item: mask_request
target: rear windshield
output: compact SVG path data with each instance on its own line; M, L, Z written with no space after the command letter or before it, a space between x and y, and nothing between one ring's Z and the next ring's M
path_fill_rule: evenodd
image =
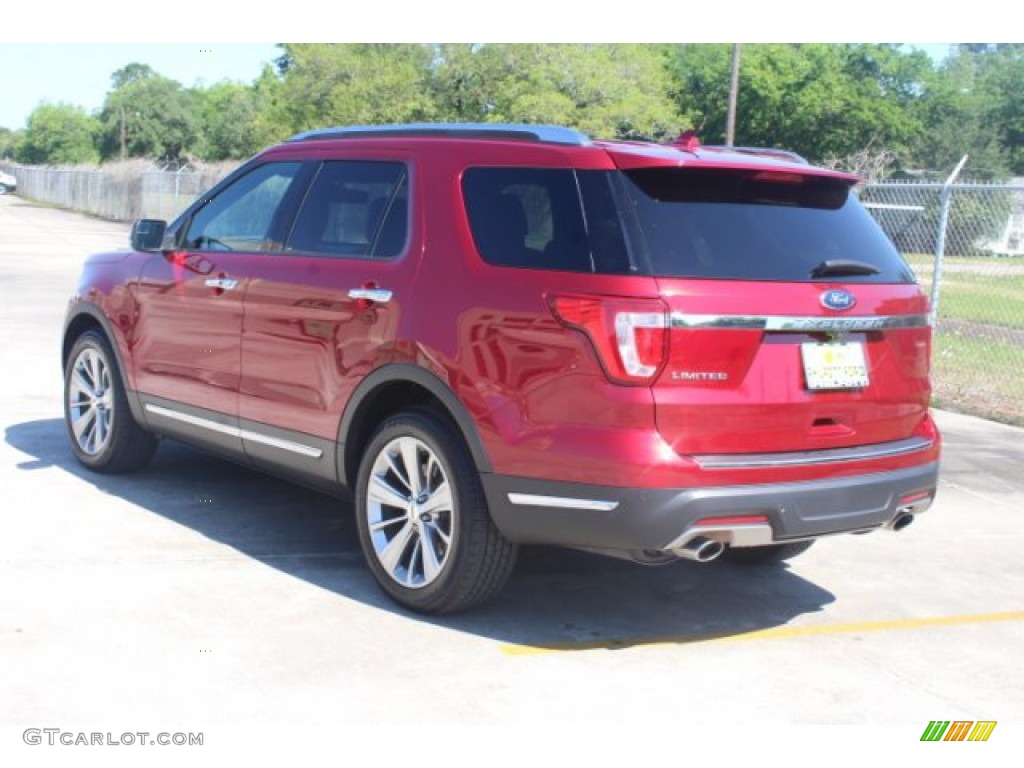
M779 281L838 280L845 282L913 283L913 275L894 247L842 180L776 172L741 170L668 169L660 168L621 172L623 194L635 216L631 224L639 229L637 238L655 276Z

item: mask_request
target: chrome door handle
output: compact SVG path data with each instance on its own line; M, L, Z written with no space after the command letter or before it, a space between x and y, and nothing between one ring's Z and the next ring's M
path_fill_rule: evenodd
M377 303L386 303L390 301L392 297L392 291L384 289L374 288L359 288L348 290L348 297L352 299L365 300Z
M231 278L205 278L205 284L207 287L225 290L234 290L238 284L238 280Z

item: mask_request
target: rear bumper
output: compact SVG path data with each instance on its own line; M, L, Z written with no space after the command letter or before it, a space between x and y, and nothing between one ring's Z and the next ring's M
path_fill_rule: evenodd
M492 516L501 533L513 541L605 550L674 550L698 535L709 535L733 546L756 546L778 541L812 538L839 533L871 530L892 523L901 510L911 505L911 512L923 511L934 496L938 475L938 461L888 472L801 482L684 489L641 489L559 482L488 474L481 476ZM713 526L707 518L761 515L768 520L759 525ZM906 497L921 496L909 504Z

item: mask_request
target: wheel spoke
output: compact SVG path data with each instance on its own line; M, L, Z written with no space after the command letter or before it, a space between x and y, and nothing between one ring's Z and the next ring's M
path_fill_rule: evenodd
M402 522L403 523L408 521L407 517L403 516L401 516L377 522L370 525L370 531L376 532L394 524Z
M428 582L433 580L437 575L441 568L441 563L440 563L431 532L431 526L426 525L421 528L420 539L422 544L421 551L424 579Z
M387 572L394 578L398 579L397 570L400 562L414 534L413 524L405 520L405 524L398 532L378 554L379 560Z
M99 448L105 443L108 432L108 412L103 409L98 409L96 419L96 430L95 447Z
M91 384L86 380L81 367L76 367L73 373L73 382L74 386L72 390L74 394L84 395L90 399L95 399L97 395L95 390Z
M450 545L451 538L450 534L446 532L436 523L431 522L427 526L435 536L441 539L446 548Z
M91 454L97 453L97 442L96 438L98 414L94 414L94 417L87 428L84 437L85 443L82 448Z
M409 559L405 580L406 585L410 587L414 585L415 569L415 564L417 560L422 558L423 547L421 537L417 535L413 544L413 548L411 553Z
M407 474L403 472L395 458L390 452L386 450L384 456L393 473L405 487L407 491L412 491Z
M414 498L419 495L422 487L421 480L421 472L419 462L419 453L417 441L409 438L405 438L400 441L400 449L403 461L409 481L411 494Z
M368 492L369 500L380 504L404 509L408 506L410 499L392 486L384 477L374 474L371 478Z
M433 493L435 489L432 485L432 479L436 469L440 475L443 483L444 479L443 473L440 472L440 466L436 458L433 454L429 454L428 461L426 465L424 477L424 489L429 493Z
M439 511L450 511L452 508L452 498L450 486L444 479L421 507L423 512L433 514Z
M88 370L88 374L93 384L94 389L100 387L100 375L98 369L97 356L91 351L86 353L85 360Z
M80 446L84 448L86 447L85 433L91 422L93 422L96 416L96 408L90 404L77 418L73 420L72 427L76 438Z

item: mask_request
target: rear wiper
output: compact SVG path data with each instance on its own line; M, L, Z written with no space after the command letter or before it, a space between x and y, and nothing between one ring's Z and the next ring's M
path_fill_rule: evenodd
M813 278L836 276L849 276L878 274L880 270L874 266L864 262L852 260L825 260L812 269L809 275Z

